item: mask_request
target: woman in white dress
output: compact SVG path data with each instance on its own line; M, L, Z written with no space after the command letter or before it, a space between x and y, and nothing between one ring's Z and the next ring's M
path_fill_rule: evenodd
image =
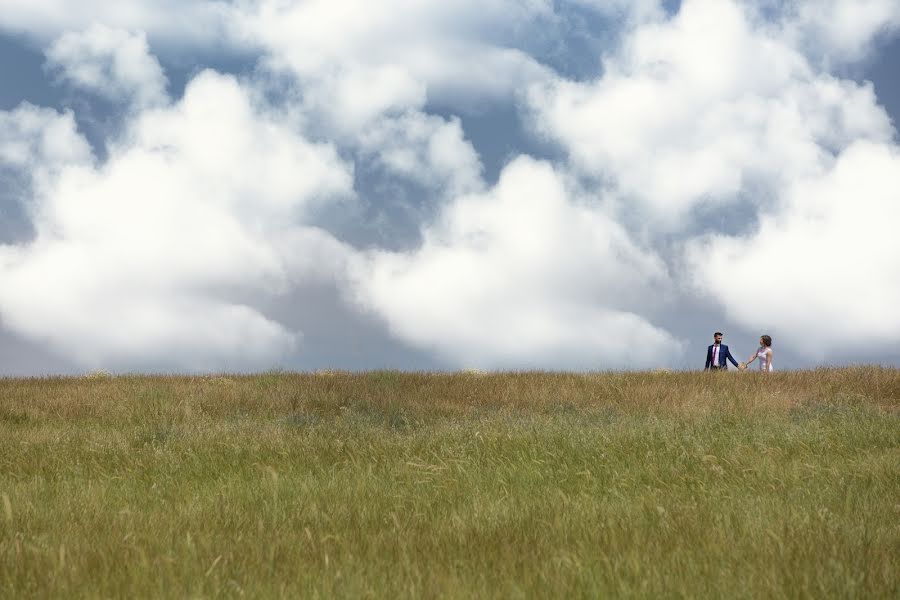
M755 360L759 359L759 370L762 372L774 372L773 361L773 352L771 348L772 340L769 335L762 335L760 338L760 346L754 355L753 355L740 367L744 369Z

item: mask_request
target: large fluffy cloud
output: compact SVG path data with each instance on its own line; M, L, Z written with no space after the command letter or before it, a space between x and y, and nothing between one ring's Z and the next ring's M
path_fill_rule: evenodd
M785 192L785 205L776 212L763 215L758 229L748 236L737 237L713 235L691 243L688 254L697 287L706 294L724 303L727 314L749 329L768 330L798 350L819 358L826 354L842 354L900 340L900 279L895 275L900 261L900 249L895 232L900 219L900 147L859 141L843 151L833 166L820 176L800 179Z
M729 209L749 188L774 193L797 178L816 172L833 152L859 139L890 140L892 133L889 118L876 101L872 86L839 80L815 70L802 53L777 35L777 31L733 0L686 0L676 19L642 26L626 39L620 52L606 60L604 76L594 82L579 83L563 80L535 86L530 96L539 131L564 145L577 166L587 174L610 181L626 200L640 203L656 225L677 229L690 222L690 211L699 206Z
M900 191L893 129L871 86L840 79L823 70L819 48L802 35L826 27L825 6L798 3L774 21L734 0L685 0L678 16L670 21L640 25L605 63L606 71L597 81L580 83L562 80L533 88L531 98L540 131L561 143L580 172L605 183L619 196L622 209L643 216L650 228L665 231L687 250L684 261L672 259L684 284L701 293L694 300L707 307L713 297L727 317L752 331L766 328L799 353L807 344L852 347L861 339L896 340L899 324L891 307L898 299L897 285L888 274L898 261L898 248L884 224L896 222ZM835 42L826 37L818 41L832 49L863 46L895 19L896 5L831 3L831 8L847 17L839 26L853 31ZM718 228L723 222L740 236L723 231L694 240L699 223Z
M765 328L786 345L858 347L855 336L886 342L898 336L896 283L886 273L899 258L887 226L897 220L898 162L894 131L870 84L844 80L833 69L864 59L880 38L898 31L900 5L892 0L769 1L684 0L674 16L658 1L389 0L381 3L272 0L82 3L76 11L55 0L0 0L0 30L26 33L48 52L48 76L91 93L76 96L75 112L26 106L0 113L0 175L29 185L14 188L35 235L5 237L0 249L0 321L10 331L89 367L211 369L271 366L303 344L300 328L335 308L305 314L302 290L327 290L327 304L347 296L353 324L383 321L393 339L456 367L646 367L677 362L683 315L702 313L712 329L726 318L750 332ZM190 81L182 98L167 97L165 70L199 47L256 54L260 63L239 78L206 71ZM485 180L477 139L485 139L483 112L505 115L505 127L523 125L542 161L512 148L497 185ZM94 153L77 128L89 120L97 97L128 105L91 135L101 151ZM595 54L572 57L573 48L591 47ZM523 131L497 132L522 141ZM182 72L171 77L180 95Z
M838 66L864 58L879 36L892 34L900 25L900 4L895 0L794 0L777 7L782 11L786 11L783 27L788 35L826 65Z
M248 4L236 22L249 44L258 44L269 52L270 64L288 68L305 82L307 102L316 107L339 109L333 118L359 120L387 109L422 105L427 95L440 98L505 97L515 88L544 75L547 69L514 45L538 18L552 16L552 4L544 0L513 2L506 0L462 0L458 2L391 0L374 4L365 0L286 2L259 0Z
M90 146L78 132L73 114L69 112L62 113L24 103L13 111L0 111L0 163L9 168L14 168L35 174L48 171L53 172L67 165L87 163L93 159Z
M415 111L394 117L381 119L362 131L357 141L362 157L369 157L382 168L388 170L395 176L415 181L437 196L452 196L480 189L482 185L480 160L475 150L465 138L458 119L449 120Z
M214 44L228 30L233 8L230 3L217 0L125 0L110 3L104 0L81 0L75 7L69 0L0 0L0 29L15 33L25 33L49 42L68 31L83 31L98 23L114 28L144 31L163 41L183 47Z
M254 308L253 295L281 293L303 277L331 277L345 249L325 233L303 225L317 204L352 195L352 174L330 146L311 144L253 105L247 93L234 79L208 72L195 78L178 104L137 115L103 166L71 162L46 179L33 198L36 239L25 245L0 247L0 311L5 325L20 335L41 340L86 366L157 366L206 369L234 365L271 365L297 344L299 332L289 331ZM35 117L27 107L3 117L42 140L63 137L64 153L79 156L84 142L66 133L67 117L45 118L43 129L28 124ZM37 176L45 173L48 160L38 159L30 167ZM43 150L47 142L31 144Z
M645 367L666 362L675 344L669 335L640 315L653 308L669 282L663 263L636 245L622 227L580 198L575 198L562 177L548 164L520 156L505 169L496 188L487 193L458 197L424 233L424 245L413 253L375 252L359 266L360 300L387 319L393 332L414 344L436 350L456 364L485 367Z
M137 108L160 106L167 102L166 79L162 68L156 58L150 54L146 38L143 33L135 34L97 24L82 32L68 32L55 41L47 51L48 65L65 82L96 94L110 101L133 104Z

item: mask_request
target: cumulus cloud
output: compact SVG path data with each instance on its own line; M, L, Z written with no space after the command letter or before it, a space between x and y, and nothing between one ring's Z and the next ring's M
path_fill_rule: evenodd
M560 80L533 88L530 98L540 131L560 143L580 172L608 185L625 209L638 213L649 226L676 235L679 248L685 248L685 262L673 260L686 287L700 293L693 301L706 306L712 297L730 319L752 331L764 328L785 338L787 346L801 352L806 345L858 347L861 339L888 341L898 336L897 321L890 307L897 301L897 286L887 274L898 261L898 247L884 226L897 220L896 201L900 194L893 127L870 85L840 79L823 70L817 49L796 33L802 25L807 33L826 25L819 8L801 2L772 19L733 0L686 0L674 20L640 25L606 61L604 75L596 81L582 83ZM819 42L833 50L861 48L894 17L886 5L835 3L831 8L847 17L840 26L853 30L853 36ZM750 233L732 236L723 231L694 239L699 211L738 212L751 221L736 228Z
M148 32L151 36L167 43L183 47L193 47L215 44L228 30L233 8L230 3L217 0L125 0L111 3L104 0L82 0L75 6L67 0L0 0L0 29L15 33L24 33L48 41L56 38L68 31L83 31L100 22L110 28Z
M367 157L397 177L402 177L415 182L439 196L452 196L479 190L483 185L480 160L473 146L465 138L459 119L446 120L437 116L414 111L396 117L381 119L360 133L357 143L363 157Z
M542 78L549 71L515 44L524 41L538 18L553 16L552 4L544 0L521 2L498 0L457 2L390 0L376 4L363 0L288 2L260 0L245 5L234 21L235 29L248 45L260 46L268 55L268 64L275 69L287 69L302 81L305 102L337 126L352 129L385 112L421 108L426 101L438 100L463 104L508 97L527 82Z
M786 32L809 51L814 57L827 65L842 65L865 58L879 36L892 34L900 27L900 4L895 0L795 0L780 8L787 15L783 22Z
M779 211L764 215L757 230L745 237L715 235L692 242L688 251L695 284L703 293L720 301L729 317L750 329L766 329L794 349L811 354L815 358L869 348L873 344L893 343L900 338L900 279L895 274L900 261L900 245L896 241L895 227L900 221L900 147L863 141L855 143L842 152L833 166L819 176L799 179L785 193L785 206Z
M313 115L318 124L317 128L327 135L351 140L358 132L384 116L395 116L411 110L423 107L426 101L426 89L424 84L416 79L406 70L396 65L374 65L366 68L333 65L336 71L316 74L305 84L302 96L302 110L307 115Z
M386 319L394 333L410 343L436 351L458 365L486 367L643 367L664 362L675 344L667 332L651 324L640 312L652 309L654 295L664 293L669 279L661 261L635 244L619 224L572 197L563 177L548 164L520 156L505 169L496 187L486 193L458 197L423 233L424 245L412 253L375 252L358 266L360 301ZM640 338L641 344L627 343Z
M9 168L30 171L39 166L46 170L55 171L66 165L89 163L93 158L90 146L78 132L74 117L71 112L61 112L24 103L12 111L0 111L0 163Z
M877 103L872 87L838 79L814 70L802 53L772 33L768 24L756 20L738 3L728 0L685 0L677 17L670 21L643 25L627 38L620 52L606 61L604 74L598 81L583 83L559 80L533 87L530 97L539 132L561 143L581 170L592 176L611 181L624 198L643 204L652 222L660 227L678 228L687 222L691 210L699 206L725 207L736 202L747 188L777 190L799 177L816 171L837 150L858 139L888 140L892 134L889 117Z
M56 40L46 52L48 66L60 80L98 95L112 102L131 104L136 108L160 106L168 101L166 90L167 81L162 68L156 58L150 54L146 36L142 33L132 33L96 24L84 32L68 32Z
M784 344L857 347L856 339L891 341L900 327L890 311L900 298L888 271L900 256L888 226L896 221L898 152L891 123L870 84L844 80L833 70L864 59L881 37L898 31L898 4L892 0L684 0L674 17L657 1L388 0L382 3L272 0L82 3L76 12L57 0L0 1L0 30L25 33L47 45L49 69L68 84L130 107L101 140L109 154L99 160L79 132L74 113L27 106L0 113L0 167L28 177L27 211L36 235L25 242L0 245L0 314L5 328L89 367L206 369L268 367L303 344L297 324L315 321L295 299L313 285L353 299L353 323L382 320L393 338L455 367L649 367L676 362L682 315L702 305L716 326L723 317L751 332L765 327ZM535 143L545 160L520 155L507 165L495 186L485 182L478 148L467 137L483 107L519 116L527 130L553 146ZM262 62L240 79L205 71L189 83L182 98L167 98L165 69L174 47L256 51ZM585 82L554 71L554 53L571 53L570 27L592 27L595 22L614 30L587 32L616 45L577 60L602 61L602 73ZM404 222L390 207L406 202L429 204ZM379 228L378 219L395 220L382 236L356 237L354 231ZM400 229L416 232L401 244L391 237Z
M36 239L27 245L0 246L0 313L7 328L31 339L40 339L83 365L126 368L133 365L212 369L231 365L270 365L295 347L301 335L267 318L253 304L254 295L278 295L303 278L328 277L338 268L345 247L326 234L303 224L316 205L352 195L352 174L330 146L310 143L252 104L248 93L233 78L206 72L194 79L179 104L140 113L102 166L67 164L34 196ZM30 127L35 137L45 138L57 122L46 118L44 128ZM84 140L69 136L67 153L77 155ZM28 112L3 116L11 121L27 120Z
M93 163L94 157L90 146L78 132L73 112L61 112L24 103L10 111L0 111L0 243L27 240L34 234L30 223L37 209L29 199L49 186L61 170L72 165L89 165Z

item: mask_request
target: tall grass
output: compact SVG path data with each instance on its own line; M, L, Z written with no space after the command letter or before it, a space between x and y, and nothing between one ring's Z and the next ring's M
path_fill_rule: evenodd
M522 373L472 374L339 373L198 377L115 377L0 380L0 597L119 597L685 597L896 598L900 593L900 370L855 368L774 374L629 373L585 374Z

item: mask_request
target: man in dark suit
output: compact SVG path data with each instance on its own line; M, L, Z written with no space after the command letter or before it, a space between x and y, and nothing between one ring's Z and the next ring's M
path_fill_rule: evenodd
M730 352L728 346L721 343L724 335L720 332L714 333L714 344L708 347L705 370L727 370L727 366L726 359L730 361L734 366L739 368L739 365Z

